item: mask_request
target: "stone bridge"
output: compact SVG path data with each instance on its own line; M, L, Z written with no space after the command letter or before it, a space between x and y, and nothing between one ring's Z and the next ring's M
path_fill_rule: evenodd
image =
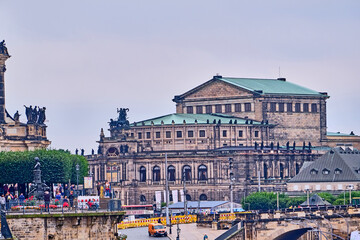
M324 208L316 210L306 211L277 211L269 213L258 213L236 214L236 220L241 227L236 233L226 238L219 238L217 239L248 240L287 240L298 239L302 240L325 239L349 239L350 233L357 230L360 230L360 209L349 207L351 208L335 209L328 209Z

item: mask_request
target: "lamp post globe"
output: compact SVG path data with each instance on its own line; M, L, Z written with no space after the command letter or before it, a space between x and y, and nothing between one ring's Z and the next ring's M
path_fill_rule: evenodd
M79 165L77 162L76 166L76 170L77 180L77 194L79 194L79 188L78 184L79 176Z

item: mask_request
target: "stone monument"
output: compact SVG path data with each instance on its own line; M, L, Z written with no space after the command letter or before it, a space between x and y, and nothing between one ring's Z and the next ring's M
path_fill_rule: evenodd
M42 200L44 195L44 191L47 190L48 186L44 183L41 180L41 168L40 170L41 165L38 157L33 158L35 159L36 163L33 171L34 175L34 179L32 187L33 186L34 186L30 193L31 194L37 199L40 200Z

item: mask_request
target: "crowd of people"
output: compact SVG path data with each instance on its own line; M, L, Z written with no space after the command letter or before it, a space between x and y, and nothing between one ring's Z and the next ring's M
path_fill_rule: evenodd
M15 201L22 203L25 201L25 197L23 193L22 192L19 196L18 193L18 185L16 184L9 185L5 184L0 188L0 209L5 210L9 209L10 207L10 202Z
M51 200L53 200L58 203L63 205L63 207L68 207L73 208L76 197L75 190L75 185L62 184L58 184L54 189L53 195L52 197L49 188L44 193L43 197L45 204L45 210L48 211ZM18 191L17 184L11 185L4 184L0 188L0 209L5 210L9 210L12 206L17 205L24 205L25 202L33 199L32 197L26 198L23 192L18 195Z
M58 184L56 188L55 186L54 195L55 201L57 201L62 204L63 204L63 207L70 207L71 210L74 206L74 201L77 197L77 195L75 193L75 185L73 184L69 186L68 184L64 184L64 187L62 184ZM46 203L45 196L44 195L44 199ZM46 208L46 204L45 205L45 210ZM50 198L50 193L49 196Z
M58 184L53 186L52 193L49 188L46 188L42 197L44 205L42 205L45 209L45 211L49 211L50 205L56 205L64 207L68 207L70 210L73 209L77 202L77 190L74 184L70 185L66 184ZM30 201L34 201L36 205L41 205L41 203L33 199L35 198L28 195L27 191L18 195L19 189L16 184L12 185L3 184L5 185L0 185L0 209L5 210L9 210L15 206L28 206ZM108 181L102 184L99 182L97 183L98 195L104 197L111 197L110 185ZM91 201L87 202L89 208L99 207L99 204Z

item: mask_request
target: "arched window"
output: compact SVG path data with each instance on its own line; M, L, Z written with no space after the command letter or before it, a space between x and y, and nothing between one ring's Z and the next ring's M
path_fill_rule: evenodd
M184 173L185 175L185 181L191 181L191 167L189 165L185 165L183 168L183 174L182 178L184 181Z
M188 194L186 194L186 199L187 201L191 201L191 196Z
M280 178L283 179L284 177L284 164L281 163L280 166Z
M140 202L146 202L146 198L145 195L140 195Z
M119 153L118 149L114 147L110 147L107 152L107 156L111 157L114 156L118 156L119 154Z
M155 166L153 169L153 181L158 182L160 181L160 168L159 166Z
M207 180L207 167L204 165L200 165L198 168L198 180Z
M264 171L263 169L264 173L264 179L268 179L268 168L267 164L264 164Z
M141 166L140 169L140 182L146 182L146 168L143 166Z
M342 173L342 169L338 168L336 168L334 172L336 174L341 174Z
M172 165L171 164L168 168L168 175L167 173L168 177L168 181L175 181L175 167Z
M200 201L206 201L207 199L207 195L205 194L201 194L199 198Z

